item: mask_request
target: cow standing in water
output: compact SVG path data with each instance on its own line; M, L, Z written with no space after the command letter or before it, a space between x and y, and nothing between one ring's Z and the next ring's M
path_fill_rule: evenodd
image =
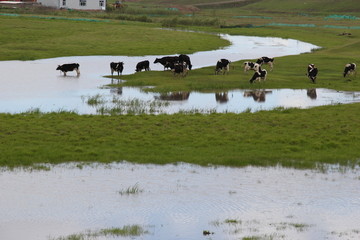
M308 78L313 82L311 83L315 83L316 81L317 76L318 72L318 70L315 66L314 64L309 64L307 70L307 74Z
M122 73L122 72L124 68L123 65L125 64L122 62L112 62L110 63L111 73L113 77L113 73L116 72L118 73L118 76L123 74Z
M345 65L345 67L343 75L345 78L347 75L354 74L354 72L356 77L356 65L355 63L354 63L349 63Z
M77 73L77 77L78 76L80 75L79 66L81 66L77 63L70 63L72 64L68 64L58 65L59 66L55 69L58 70L59 70L63 72L64 74L65 77L66 75L66 73L70 71L74 71L74 69Z
M141 72L144 68L145 71L150 71L150 66L149 68L150 62L147 60L143 61L137 63L135 71L137 72Z

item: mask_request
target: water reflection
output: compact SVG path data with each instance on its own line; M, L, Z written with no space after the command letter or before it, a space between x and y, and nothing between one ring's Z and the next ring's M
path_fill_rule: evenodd
M315 100L317 97L316 88L310 88L312 89L307 89L307 96L310 97L310 98Z
M190 92L183 92L179 91L181 92L177 92L163 93L159 95L161 96L155 96L155 99L158 99L166 101L183 101L188 99L190 95Z
M272 91L266 90L253 90L249 91L245 91L244 93L244 97L251 97L253 98L255 102L265 102L266 98L265 97L266 94L272 93Z
M217 102L221 103L225 103L229 101L228 94L228 92L218 92L220 93L215 93L215 98Z
M323 172L277 168L254 168L201 167L187 164L167 165L162 166L152 165L138 165L126 163L115 163L110 165L92 165L79 168L74 165L53 166L50 171L28 171L19 169L15 171L1 171L0 176L1 187L0 210L0 239L13 240L25 239L30 240L56 239L90 230L95 231L105 228L120 227L135 224L143 227L150 233L135 239L179 239L195 240L202 239L203 230L214 232L213 239L240 239L251 236L259 236L259 239L265 239L274 234L280 234L282 239L359 239L360 213L360 192L356 190L359 184L359 169L329 169ZM118 194L122 190L136 185L142 191L137 194ZM300 229L292 226L295 224L305 226Z

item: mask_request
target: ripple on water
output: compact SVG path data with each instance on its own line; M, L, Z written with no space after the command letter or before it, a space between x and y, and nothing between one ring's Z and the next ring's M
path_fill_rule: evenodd
M0 211L2 215L0 222L0 239L18 239L44 239L48 236L58 237L83 232L88 229L93 230L136 224L143 226L151 233L145 239L199 239L203 230L212 230L219 239L230 239L248 236L269 236L275 234L284 235L286 239L324 239L334 233L347 233L338 239L346 239L349 235L359 237L355 230L360 230L360 211L359 170L340 171L332 170L324 173L311 170L299 170L280 168L255 168L203 167L186 164L168 165L138 165L126 163L119 163L108 165L93 165L85 166L81 169L67 165L52 166L50 171L1 171L0 176L1 186ZM142 190L133 194L119 194L120 190L136 185Z

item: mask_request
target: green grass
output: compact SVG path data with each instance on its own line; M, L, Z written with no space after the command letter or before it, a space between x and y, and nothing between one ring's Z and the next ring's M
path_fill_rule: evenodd
M1 53L0 60L28 60L66 56L101 55L122 55L137 56L157 54L190 53L200 50L208 50L216 48L220 46L226 46L228 42L214 35L176 31L161 30L155 25L150 25L127 22L89 22L62 20L40 19L28 17L16 17L0 16L1 25L0 26L0 51ZM181 41L169 41L169 39L181 39Z
M130 162L164 164L182 161L202 165L213 164L217 165L240 166L252 165L261 166L274 166L278 164L289 167L308 168L313 168L319 163L339 164L352 166L358 164L360 153L360 104L349 104L314 108L306 110L293 109L285 110L265 111L254 113L232 114L211 114L207 115L195 114L116 116L96 116L78 115L70 113L60 113L47 114L35 113L11 115L7 114L0 114L0 140L1 151L0 166L17 166L32 165L38 163L60 163L76 161L87 162L109 162L126 160Z

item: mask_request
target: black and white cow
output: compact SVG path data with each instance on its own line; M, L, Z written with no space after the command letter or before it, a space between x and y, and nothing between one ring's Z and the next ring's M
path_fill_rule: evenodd
M232 63L228 60L226 59L221 59L217 62L215 70L215 75L220 73L222 70L223 74L228 73L230 68L230 63Z
M356 65L355 63L354 63L349 63L345 65L345 67L343 75L345 78L347 75L354 74L354 72L356 77Z
M250 70L258 71L257 70L259 69L260 65L260 64L252 62L244 62L244 72L246 72Z
M144 68L145 71L150 71L150 66L149 68L150 62L147 60L142 61L137 63L135 71L137 72L141 72Z
M252 83L257 80L259 81L259 82L263 80L264 81L265 81L267 76L267 72L266 69L261 69L261 67L259 67L258 72L257 70L249 81L251 83Z
M173 66L173 69L170 70L173 72L174 76L177 74L183 76L183 77L187 75L188 69L187 64L184 62L179 63L181 62L177 63L176 62Z
M170 64L173 63L179 62L179 57L177 56L167 56L160 58L156 58L154 62L154 64L159 63L163 65L164 66L164 70L168 69L169 67L170 69Z
M270 66L270 71L274 70L273 69L274 62L274 58L270 58L265 56L260 58L255 62L261 65L266 64Z
M113 73L116 72L118 73L118 76L123 74L122 73L122 72L124 68L123 65L125 64L122 62L111 62L110 65L111 70L111 74L113 77Z
M318 74L318 70L315 66L314 64L309 64L307 70L307 75L310 80L314 83L316 82L317 74Z
M189 70L193 69L192 68L192 66L191 61L189 56L184 54L180 54L179 56L179 60L180 64L182 62L187 64Z
M78 76L80 74L79 67L80 65L77 63L70 63L72 64L68 64L58 65L59 66L55 69L58 70L59 70L63 72L64 74L65 77L66 75L66 73L70 71L74 71L74 69L77 73Z

